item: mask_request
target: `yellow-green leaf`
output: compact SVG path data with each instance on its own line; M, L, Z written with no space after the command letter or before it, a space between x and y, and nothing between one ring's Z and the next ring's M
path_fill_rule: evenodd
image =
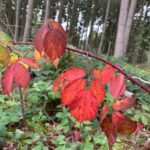
M11 40L10 36L5 33L1 31L0 32L0 45L4 47L8 47L6 46L12 47L13 43L12 42L12 38Z
M8 65L10 61L10 55L6 48L1 45L0 46L0 63L4 65Z

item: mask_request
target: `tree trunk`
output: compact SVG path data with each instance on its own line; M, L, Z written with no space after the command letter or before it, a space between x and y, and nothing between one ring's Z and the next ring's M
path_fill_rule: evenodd
M45 22L48 20L50 12L51 0L46 0L46 6L45 17L44 21L45 19Z
M150 47L149 50L147 53L148 53L147 58L147 66L150 66Z
M19 26L19 20L20 12L20 8L21 0L17 0L16 12L16 16L15 29L14 41L17 42L18 40Z
M130 34L131 29L132 25L133 18L134 14L136 8L137 0L131 0L131 2L128 15L127 20L125 32L124 43L124 57L126 55L127 51L128 45Z
M32 14L33 8L34 0L28 0L28 6L26 18L25 28L24 31L23 42L27 42L29 38L29 33L32 19Z
M99 46L98 51L98 55L102 52L102 48L105 34L107 25L108 16L110 8L111 0L108 0L107 5L107 7L105 17L104 25L102 35Z
M128 10L129 0L121 0L121 3L119 17L117 31L115 46L114 57L123 57L124 51L123 52L124 48L124 37L126 22Z
M60 3L59 10L58 21L61 25L62 19L62 15L64 4L64 0L61 0Z

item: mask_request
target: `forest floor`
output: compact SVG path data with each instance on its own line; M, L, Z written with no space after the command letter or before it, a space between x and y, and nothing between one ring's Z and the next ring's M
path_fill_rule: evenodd
M108 150L107 138L101 130L100 131L99 125L98 118L96 118L91 121L87 121L81 124L76 121L70 114L67 107L62 108L60 104L60 92L54 93L52 89L52 85L55 78L65 69L72 66L77 67L84 68L88 68L89 73L93 68L101 68L104 64L93 59L89 59L77 54L71 52L70 54L66 53L62 58L57 70L48 62L40 62L42 71L38 71L34 69L31 69L32 75L32 79L28 87L27 91L22 91L23 96L25 103L25 120L23 120L21 112L20 101L20 96L18 92L18 87L14 85L13 90L12 97L8 98L0 89L0 148L13 150L17 149L22 150L46 150L50 149L61 150ZM127 80L127 90L133 93L137 102L134 107L123 112L131 118L136 121L141 121L145 125L143 129L137 134L133 134L127 137L122 136L118 136L116 144L114 145L113 150L149 150L150 146L150 141L148 141L150 138L150 95L137 86L131 82ZM150 68L137 65L133 65L129 64L124 61L110 57L108 59L114 63L119 65L123 70L133 76L139 77L139 83L142 78L142 80L150 82ZM78 140L75 139L74 135L77 129L80 133L80 136ZM109 92L106 97L111 100L113 99ZM142 83L150 87L147 83ZM1 77L3 69L0 73Z

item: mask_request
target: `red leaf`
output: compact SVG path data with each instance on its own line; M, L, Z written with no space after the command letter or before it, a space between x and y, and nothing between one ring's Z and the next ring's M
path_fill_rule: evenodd
M22 57L17 60L19 60L23 62L29 66L33 67L34 68L40 68L39 64L33 59L29 58Z
M17 61L16 63L11 64L4 73L2 77L2 78L1 82L3 90L9 97L10 95L11 89L13 81L17 84L21 86L22 88L26 89L26 87L30 80L30 74L28 70L21 64L20 65Z
M115 71L116 70L109 65L105 65L102 70L98 69L98 68L93 70L92 73L92 75L96 78L103 84L107 84L111 79L114 75Z
M20 86L24 89L26 89L26 87L28 84L30 80L30 74L28 70L22 65L18 63L16 63L14 67L13 74L13 78L14 82Z
M113 145L116 141L117 136L114 129L113 124L111 123L109 118L105 118L102 123L101 126L102 129L107 137L109 146L109 149L112 150Z
M36 49L37 49L41 54L43 50L45 53L51 61L52 63L56 60L54 59L60 58L63 53L65 52L66 48L66 35L63 29L60 24L55 21L51 19L50 19L45 23L43 24L37 33L35 38L34 41Z
M96 115L98 111L98 107L97 100L93 94L90 90L83 90L79 92L74 99L70 105L70 111L73 117L74 116L79 122L83 122L84 121L94 119L92 118L96 117Z
M135 99L132 97L127 97L121 100L118 100L118 98L112 106L112 109L116 111L119 111L128 109L132 107L135 103Z
M52 62L52 64L54 60L61 57L61 55L65 52L66 48L66 35L63 29L60 24L55 21L51 19L49 21L48 19L49 30L46 34L44 40L44 44L43 42L45 52Z
M106 103L104 103L104 104L101 111L100 116L100 122L99 120L100 124L101 126L101 124L105 118L109 110L108 104Z
M119 112L113 112L112 117L114 127L116 132L121 133L119 134L125 135L130 134L135 131L137 126L135 121L133 121L123 114Z
M101 70L97 68L96 68L92 70L92 75L97 79L101 80Z
M86 83L84 79L78 79L66 85L61 91L61 97L62 103L64 106L67 105L71 104L72 101L78 92L84 89L86 85Z
M64 73L61 73L61 75L55 79L54 83L53 81L53 87L52 88L54 92L57 92L62 85L63 85L64 77Z
M109 82L114 75L115 71L116 70L109 65L105 65L102 70L101 81L102 79L102 84L105 84Z
M9 96L10 96L11 89L13 80L13 73L14 65L13 64L7 68L8 69L4 71L1 81L2 88L5 93Z
M100 104L105 97L106 94L104 89L102 85L97 81L99 80L92 80L90 84L90 89L93 93L94 95L97 99L98 104Z
M64 88L67 84L71 83L71 81L79 79L85 76L86 74L86 73L83 69L77 68L70 68L65 71L66 72L61 73L61 75L55 79L55 80L53 84L53 91L56 92L58 91L58 89L63 87Z
M137 127L134 133L137 134L144 126L145 125L141 122L138 122L136 123Z
M121 74L117 75L119 76L114 76L111 81L109 86L109 90L111 94L115 99L120 96L123 95L124 91L125 93L126 87L124 79L124 76Z
M67 80L75 80L83 77L87 74L86 73L83 69L77 68L70 68L66 70L65 73L64 78Z
M45 52L52 62L56 59L61 57L61 55L65 52L66 48L66 42L58 31L54 30L49 30L51 31L48 31L45 37L44 42L44 48Z
M43 50L44 52L44 48L43 43L46 33L49 31L49 27L48 22L47 22L43 24L36 34L34 41L34 44L37 50L38 50L41 54Z
M80 138L80 132L78 130L74 130L73 133L75 141L78 141Z

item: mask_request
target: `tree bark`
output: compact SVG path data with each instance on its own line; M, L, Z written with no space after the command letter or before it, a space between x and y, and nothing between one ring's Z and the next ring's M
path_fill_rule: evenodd
M14 41L17 42L18 40L19 26L19 20L20 12L20 8L21 0L17 0L16 13L16 17L15 26L15 30Z
M108 0L107 5L107 7L105 17L104 25L102 35L99 46L98 50L98 54L99 56L102 51L102 48L105 34L107 25L108 16L110 8L111 0Z
M124 48L124 37L126 22L128 11L129 0L121 0L121 3L119 17L117 31L115 46L114 57L123 57L124 51L123 52Z
M48 20L50 13L51 0L46 0L46 6L45 17L44 21L46 22Z
M58 21L61 25L62 19L62 14L63 10L64 0L61 0L60 3L59 10Z
M32 18L32 14L34 2L34 0L28 0L28 6L26 18L25 28L24 31L23 42L27 42L29 38L29 33L31 25Z
M128 15L127 20L125 32L124 43L124 54L122 55L126 56L128 45L129 41L130 33L132 26L133 19L134 13L136 8L137 0L131 0L131 2Z

